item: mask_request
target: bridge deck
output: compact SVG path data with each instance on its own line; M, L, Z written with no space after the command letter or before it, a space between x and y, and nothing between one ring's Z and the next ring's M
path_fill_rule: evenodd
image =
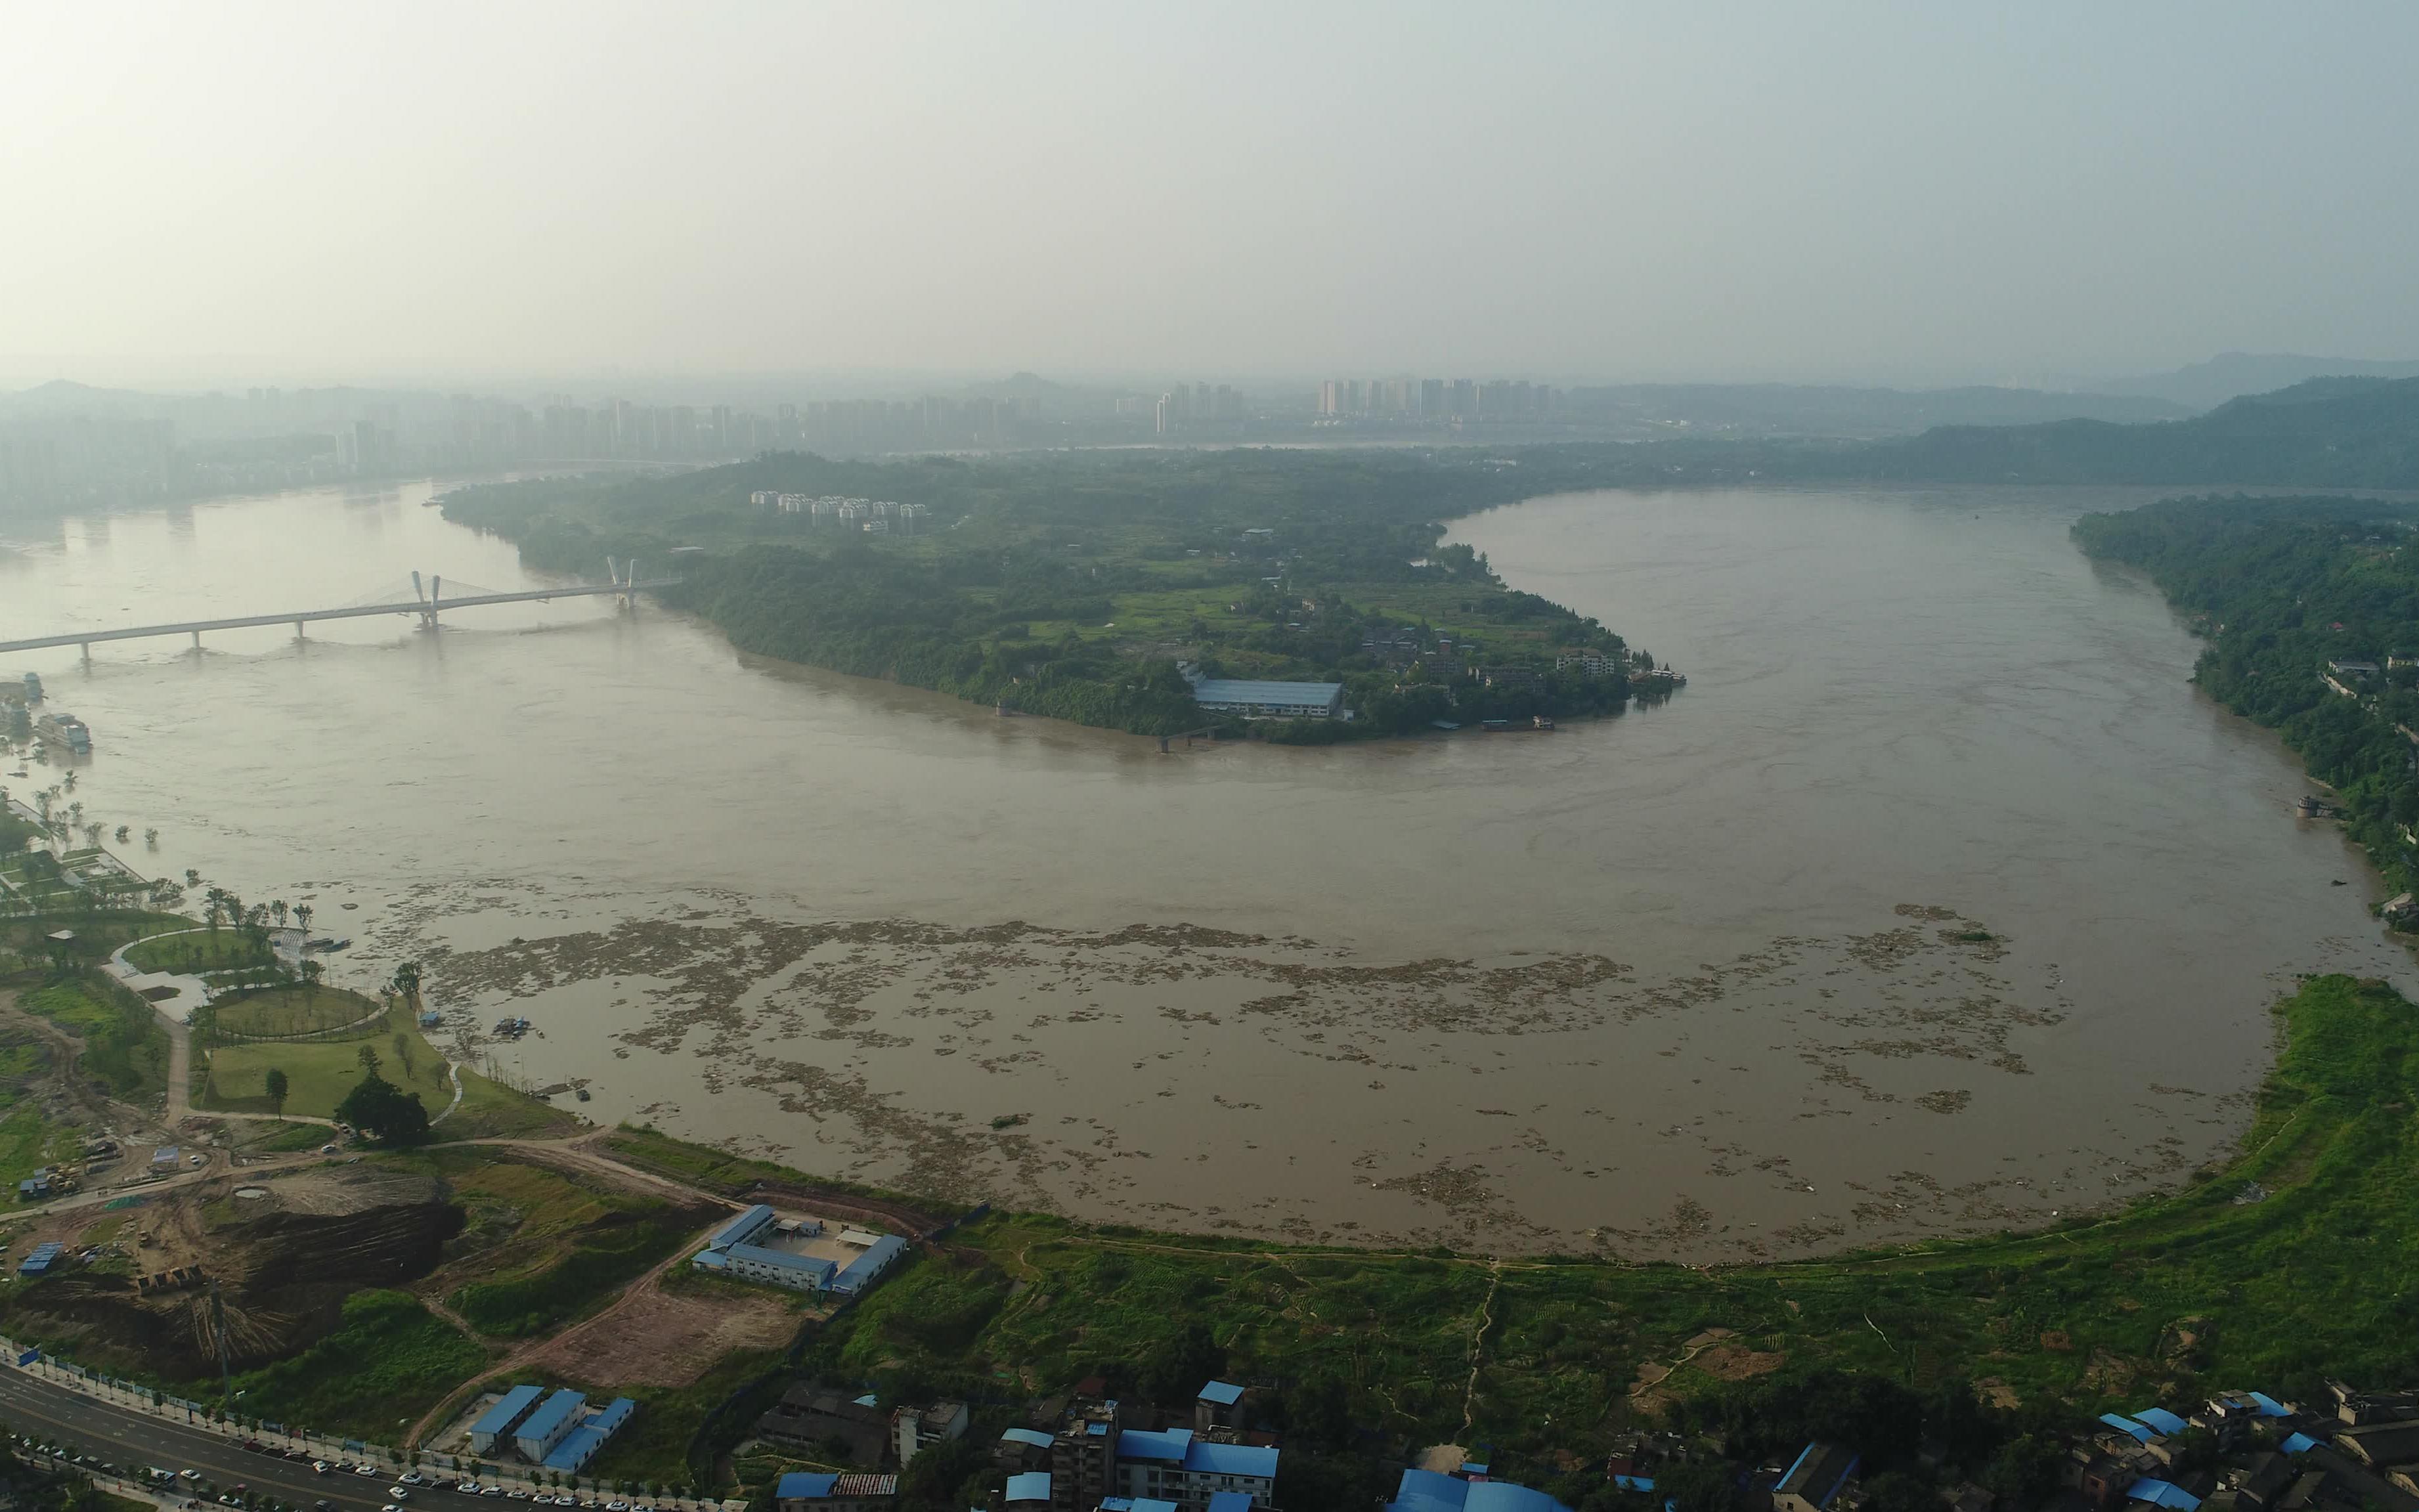
M393 614L427 615L461 608L513 602L544 601L556 598L624 594L671 586L680 579L668 578L609 585L577 585L438 599L419 599L377 605L286 612L106 630L92 630L0 642L0 654L216 630L264 626Z

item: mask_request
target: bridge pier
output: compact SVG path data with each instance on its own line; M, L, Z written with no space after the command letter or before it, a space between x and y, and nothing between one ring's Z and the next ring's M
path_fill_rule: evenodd
M298 617L295 623L298 640L306 640L305 622Z
M202 650L201 632L197 629L192 632L193 645L195 651Z

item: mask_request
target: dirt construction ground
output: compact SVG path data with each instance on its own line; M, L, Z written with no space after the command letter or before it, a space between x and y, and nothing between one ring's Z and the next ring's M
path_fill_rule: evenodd
M676 1387L689 1385L729 1352L743 1349L777 1348L788 1344L802 1321L777 1295L762 1298L690 1297L663 1292L655 1274L648 1276L619 1304L586 1326L575 1327L533 1351L525 1363L581 1381L638 1386Z

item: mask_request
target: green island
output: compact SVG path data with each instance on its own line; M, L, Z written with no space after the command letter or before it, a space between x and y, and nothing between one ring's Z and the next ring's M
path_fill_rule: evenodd
M535 567L593 574L609 556L676 567L684 580L664 598L713 620L741 650L932 689L1004 709L1156 735L1216 727L1239 735L1240 720L1199 706L1187 677L1340 683L1349 717L1268 720L1270 738L1297 742L1401 735L1436 725L1607 714L1670 690L1648 654L1564 607L1506 586L1467 545L1440 546L1445 518L1561 486L1527 464L1476 456L1252 450L1211 453L1121 452L867 463L787 453L663 479L543 479L467 488L446 497L447 517L509 536ZM1577 451L1553 455L1548 472L1579 486L1592 462Z

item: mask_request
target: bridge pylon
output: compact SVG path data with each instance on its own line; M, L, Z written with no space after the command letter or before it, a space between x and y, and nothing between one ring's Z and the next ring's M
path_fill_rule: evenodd
M421 607L419 610L420 629L432 632L438 628L439 601L441 597L441 575L430 575L426 593L423 591L422 574L416 570L411 574L415 596Z

